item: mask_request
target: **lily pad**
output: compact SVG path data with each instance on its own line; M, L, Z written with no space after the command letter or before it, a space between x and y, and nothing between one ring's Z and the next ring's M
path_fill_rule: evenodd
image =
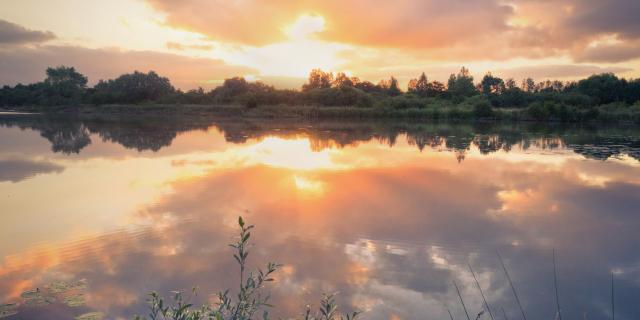
M31 299L42 296L41 295L41 293L39 289L34 289L23 292L21 295L21 297L25 299Z
M49 305L55 302L57 300L53 297L51 297L39 295L35 297L26 299L24 303L25 306L30 307L40 307L44 306Z
M10 303L6 304L0 304L0 318L8 317L14 315L18 313L17 308L18 310L18 304L14 303Z
M84 279L73 283L64 281L57 281L53 282L46 286L46 287L51 293L56 294L62 293L74 290L84 290L87 286L86 281Z
M39 289L32 289L34 290L29 290L22 293L21 296L24 300L24 305L30 307L36 307L45 306L54 303L56 299L54 297L48 296L43 295L43 292Z
M78 316L73 319L77 320L101 320L104 318L104 314L101 312L89 312L91 313L86 313Z
M66 297L63 301L67 306L72 307L79 307L84 305L85 304L85 300L84 295L80 294L76 295L72 296Z

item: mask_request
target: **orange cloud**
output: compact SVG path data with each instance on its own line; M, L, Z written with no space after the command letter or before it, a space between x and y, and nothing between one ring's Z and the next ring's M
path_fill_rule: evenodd
M178 2L167 0L146 0L157 10L166 14L166 25L203 33L215 40L254 46L261 46L283 41L287 38L286 28L302 15L321 15L326 22L324 28L317 33L318 38L327 41L369 47L416 49L423 50L419 54L431 58L444 60L461 59L483 59L498 60L518 57L535 58L559 57L565 55L576 57L594 40L604 35L617 34L625 41L634 41L640 37L640 25L632 14L640 9L640 3L633 0L581 1L575 0L541 1L515 0L508 2L493 0L449 1L426 1L404 0L389 2L357 0L347 2L334 0L320 1L303 0L299 1L272 0L266 1L220 1L193 0ZM629 52L615 55L610 59L599 58L598 61L622 61L637 57L637 51Z
M296 21L299 16L307 14L319 15L326 19L326 28L320 35L324 40L375 46L430 47L448 45L486 33L495 33L506 29L505 19L512 13L512 7L498 4L494 0L454 1L418 1L406 0L391 2L378 2L374 4L365 0L359 0L346 2L333 0L327 1L216 1L194 0L179 3L167 0L147 0L153 7L167 14L166 23L172 26L203 33L216 40L253 45L265 45L286 39L286 26Z

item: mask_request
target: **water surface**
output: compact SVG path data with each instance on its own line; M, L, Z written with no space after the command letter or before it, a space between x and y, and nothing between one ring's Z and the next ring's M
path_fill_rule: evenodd
M316 304L322 292L339 292L338 301L345 310L360 309L366 319L445 319L449 308L456 319L466 318L452 283L456 280L472 316L482 310L482 301L468 266L472 265L496 319L522 317L498 257L500 252L529 319L555 319L552 251L556 249L560 306L566 319L606 319L611 314L611 273L614 277L616 318L640 319L640 214L640 129L623 127L469 124L422 124L394 122L357 123L185 118L134 118L63 119L34 115L1 115L0 126L0 303L18 303L9 319L69 319L88 312L100 312L110 319L130 319L134 314L145 314L145 295L152 289L168 295L171 290L188 290L198 285L200 294L194 300L200 303L221 289L236 287L238 274L228 243L234 241L236 219L240 215L256 226L250 264L255 267L274 260L284 265L271 289L274 316L291 317L299 315L306 304ZM29 304L29 290L47 290L66 284L54 300ZM80 304L69 303L69 296L80 296Z

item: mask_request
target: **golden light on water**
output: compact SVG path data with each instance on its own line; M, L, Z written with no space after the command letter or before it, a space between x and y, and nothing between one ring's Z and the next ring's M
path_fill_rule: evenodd
M275 137L268 137L254 145L238 150L238 154L245 156L251 156L251 162L276 167L301 170L328 169L343 167L336 164L332 161L332 154L340 153L340 150L325 149L325 150L314 152L311 147L309 139L302 138L286 139Z
M302 191L311 195L321 195L324 191L324 187L323 183L319 181L313 180L309 178L297 175L294 175L293 179L296 187L298 190Z

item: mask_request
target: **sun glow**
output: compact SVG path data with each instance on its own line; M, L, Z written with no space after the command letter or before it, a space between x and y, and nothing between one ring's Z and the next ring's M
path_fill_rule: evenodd
M288 26L283 29L284 33L291 39L304 39L308 38L312 36L316 33L321 32L325 29L325 20L322 16L302 15L292 24Z
M272 76L305 78L311 69L318 68L330 71L335 71L346 62L339 57L339 52L348 49L349 45L323 41L316 38L317 34L325 30L325 20L322 16L314 15L302 15L291 24L284 26L281 30L288 37L285 41L258 47L244 46L239 49L235 47L229 47L219 52L219 56L229 63L246 65L259 71L261 76Z

